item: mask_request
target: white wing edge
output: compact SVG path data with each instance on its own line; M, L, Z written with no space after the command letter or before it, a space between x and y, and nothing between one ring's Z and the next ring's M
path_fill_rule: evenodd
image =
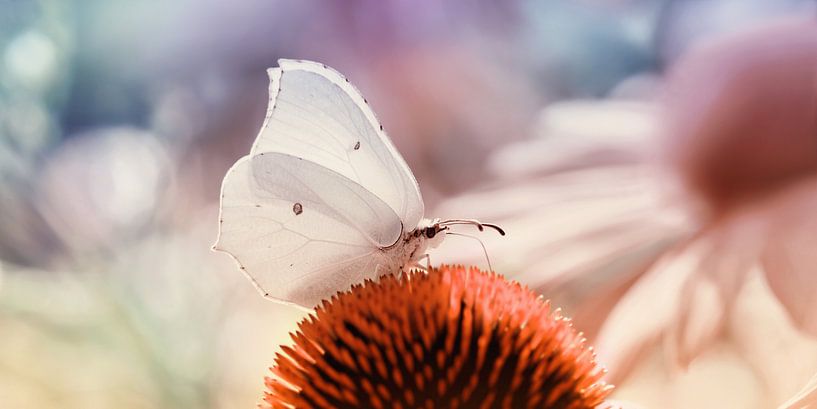
M284 305L295 308L304 312L313 312L313 309L305 307L297 303L285 300L271 296L267 291L263 289L256 279L252 277L238 258L238 257L226 249L219 247L219 242L221 241L223 216L223 202L225 183L227 179L231 174L233 170L244 162L250 160L251 155L246 155L237 160L230 168L225 175L220 189L219 204L218 231L216 240L211 249L216 252L224 253L230 256L236 263L242 273L252 284L261 296L266 299Z
M416 178L404 159L384 131L382 125L359 90L343 75L334 69L324 64L306 60L278 59L279 67L268 68L267 72L270 80L269 87L269 99L264 121L251 148L251 155L257 154L257 147L272 115L275 107L277 96L280 90L280 81L284 71L301 70L319 75L327 79L346 93L359 107L377 134L380 140L402 168L403 172L409 176L419 200L420 212L420 219L424 218L424 202Z
M279 66L274 68L268 68L267 73L269 78L268 95L269 95L268 104L265 114L265 117L261 127L251 147L250 156L257 154L258 146L261 140L262 135L268 126L269 121L272 116L276 103L278 94L280 91L280 81L282 74L282 70Z

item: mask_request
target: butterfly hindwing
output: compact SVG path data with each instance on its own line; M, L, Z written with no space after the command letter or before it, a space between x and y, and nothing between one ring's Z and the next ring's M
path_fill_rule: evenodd
M216 248L233 256L259 289L272 298L309 306L366 278L374 278L376 273L391 265L381 248L396 242L402 230L400 221L388 205L348 178L314 163L284 154L268 153L241 158L229 171L223 183L219 235Z

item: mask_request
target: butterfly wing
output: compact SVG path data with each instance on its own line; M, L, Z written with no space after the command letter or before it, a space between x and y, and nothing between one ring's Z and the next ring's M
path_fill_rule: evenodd
M348 289L349 285L393 271L394 262L382 248L396 242L400 237L403 226L391 207L357 183L334 171L305 159L278 153L265 153L241 158L227 173L222 188L219 237L214 248L228 253L236 259L240 267L264 294L273 298L306 306L313 306L338 291Z
M358 184L387 204L402 221L406 228L414 229L423 217L423 202L414 176L387 136L364 98L341 74L322 64L305 61L279 60L279 67L268 70L270 81L270 100L264 124L253 146L251 155L267 152L277 152L299 157L332 170Z

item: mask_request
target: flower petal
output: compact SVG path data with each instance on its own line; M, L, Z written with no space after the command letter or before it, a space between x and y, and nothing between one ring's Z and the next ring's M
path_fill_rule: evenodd
M681 295L685 308L679 309L679 317L671 327L668 341L669 353L676 363L685 368L709 345L713 342L723 328L727 309L734 303L747 278L747 274L757 262L757 253L764 236L766 224L752 212L738 212L714 225L698 240L710 247L694 275L686 284Z
M668 353L673 359L674 363L686 369L695 357L714 341L715 337L720 333L724 326L725 310L723 295L715 282L708 277L702 277L698 279L690 279L682 292L681 301L686 308L679 308L679 317L671 324L667 340Z
M647 409L643 406L637 405L635 403L623 401L615 400L610 400L600 405L595 409Z
M817 220L814 216L814 209L817 209L817 181L813 180L801 183L777 199L770 219L774 221L767 238L768 242L762 254L762 266L771 289L786 309L797 326L802 330L817 337L817 277L815 273L817 266L817 252L814 247L817 242Z
M808 409L812 405L817 405L817 373L798 394L785 403L779 406L778 409Z
M729 336L745 361L751 366L761 382L766 396L766 407L789 400L802 388L804 383L817 371L817 340L798 330L788 317L787 313L768 286L761 270L755 268L746 278L746 282L730 311L728 328Z
M696 272L703 258L708 252L708 246L699 239L690 243L688 247L667 255L640 279L615 307L604 324L596 343L599 359L609 370L608 378L615 382L630 371L638 358L644 347L655 342L678 317L681 300L681 291L685 284Z

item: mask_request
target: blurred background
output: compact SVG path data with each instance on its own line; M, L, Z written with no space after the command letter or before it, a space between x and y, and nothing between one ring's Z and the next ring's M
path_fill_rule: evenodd
M805 0L349 1L69 1L0 0L0 408L250 408L260 400L267 368L304 313L264 301L225 255L209 252L216 235L219 186L228 167L248 150L263 120L268 97L266 71L281 57L321 61L343 73L363 92L419 180L429 217L476 217L503 225L510 234L501 239L481 234L495 269L553 298L588 336L613 350L653 315L667 318L660 299L640 304L642 314L622 316L613 309L635 291L652 294L649 270L749 204L758 209L789 186L799 186L787 215L809 215L815 185L803 185L817 169L817 34L817 1ZM707 329L707 335L669 354L660 342L634 356L610 362L621 386L614 397L654 408L773 408L796 394L817 370L816 303L791 287L817 292L813 270L740 268L719 266L730 279L704 278L718 290L694 292L692 298L669 301L717 320L693 321L681 326ZM479 243L451 237L431 260L485 264ZM730 254L751 259L757 248L741 247ZM667 329L655 327L642 338L652 340ZM771 108L786 124L765 117ZM800 243L817 245L808 232ZM685 370L673 364L679 353ZM723 290L720 282L741 283Z

